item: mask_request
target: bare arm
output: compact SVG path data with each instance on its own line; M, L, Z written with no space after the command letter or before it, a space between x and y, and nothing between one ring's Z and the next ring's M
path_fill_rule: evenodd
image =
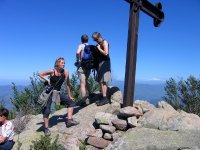
M4 127L4 130L1 131L3 131L1 136L0 137L0 143L2 143L6 141L8 139L13 137L14 135L14 126L13 125L10 121L6 123Z
M66 86L66 90L67 88L68 95L70 99L74 100L74 99L71 95L70 85L69 80L69 72L65 70L64 75L65 73Z
M101 48L99 44L98 43L97 47L100 52L101 53L106 56L109 54L108 43L105 39L103 43L104 50L102 49Z
M6 137L0 136L0 143L4 143L6 139Z
M51 75L54 73L54 70L48 70L43 72L38 73L38 76L45 81L47 81L49 84L50 86L50 80L46 77L44 76Z
M83 46L79 45L76 53L76 56L78 63L81 59L81 53L82 47Z

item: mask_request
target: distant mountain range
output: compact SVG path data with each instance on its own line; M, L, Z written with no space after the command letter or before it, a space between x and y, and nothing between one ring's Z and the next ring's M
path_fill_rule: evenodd
M12 108L11 97L13 97L13 93L12 86L10 85L0 85L0 100L3 100L5 104L5 106L9 109L11 109ZM24 86L17 86L18 90L23 90Z
M164 88L165 84L163 83L154 84L150 83L136 83L135 88L135 95L134 99L136 100L138 99L142 100L146 100L153 104L157 104L158 100L159 102L165 94ZM4 85L6 86L1 85L0 88L0 100L4 100L6 107L10 108L11 110L12 106L11 99L9 98L13 97L12 85ZM124 86L124 82L122 81L112 81L111 85L113 86L117 86L122 92L123 94ZM25 86L18 86L19 91L20 90L23 90Z
M161 83L151 82L145 82L147 83L143 82L142 83L140 82L136 82L135 87L134 99L137 100L137 99L149 101L151 103L155 105L159 101L163 99L161 98L165 95L164 86L165 88L165 84L160 82ZM117 86L123 93L124 91L124 81L114 81L113 80L112 85Z

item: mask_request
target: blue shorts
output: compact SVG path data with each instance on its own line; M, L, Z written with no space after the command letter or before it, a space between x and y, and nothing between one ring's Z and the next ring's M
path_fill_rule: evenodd
M0 150L11 150L13 146L15 143L12 139L11 141L7 141L3 143L0 144Z

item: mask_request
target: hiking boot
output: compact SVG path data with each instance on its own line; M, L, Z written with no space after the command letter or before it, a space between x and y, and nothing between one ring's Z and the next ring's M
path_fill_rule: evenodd
M105 97L104 98L103 97L101 101L97 101L96 104L97 106L101 106L109 103L111 102Z
M83 107L87 106L86 102L84 101L79 101L77 104L77 106Z
M67 124L66 122L66 127L69 127L74 126L79 124L79 121L76 121L72 119L68 119Z
M47 128L45 128L44 131L45 136L50 136L51 134L50 130Z
M86 99L84 97L81 101L77 102L77 106L83 107L87 106L86 101Z
M97 106L102 100L98 100L94 103L96 103Z
M95 100L97 101L95 102L97 106L102 100L106 99L101 95L98 99L99 100Z

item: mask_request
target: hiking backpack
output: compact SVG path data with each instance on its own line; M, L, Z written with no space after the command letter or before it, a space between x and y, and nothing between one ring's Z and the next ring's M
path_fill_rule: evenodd
M86 68L89 69L97 69L98 65L98 58L97 53L96 46L92 45L86 45L85 43L85 46L83 50L82 57L82 59L81 66Z

